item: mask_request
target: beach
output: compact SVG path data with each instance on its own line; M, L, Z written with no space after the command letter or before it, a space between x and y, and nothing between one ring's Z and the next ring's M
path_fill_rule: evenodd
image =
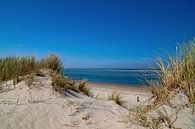
M115 90L121 94L123 100L127 101L129 107L140 104L150 97L149 92L143 92L146 88L139 88L123 86L113 86L109 84L95 83L88 83L87 86L90 90L93 96L89 97L83 94L75 92L70 90L63 95L59 94L59 93L52 90L52 78L48 72L43 77L35 76L32 83L31 87L26 85L25 81L20 82L14 86L10 80L7 84L3 84L3 89L5 92L0 93L0 112L1 116L0 121L0 128L3 129L13 128L16 129L32 129L34 128L39 129L43 128L52 129L61 129L65 128L76 129L91 129L96 128L105 129L109 128L116 129L123 129L127 126L125 122L128 114L128 110L118 105L112 100L108 99L109 95ZM135 101L138 94L140 97L140 102Z
M41 129L45 128L50 129L106 129L129 129L127 128L136 129L147 129L138 123L134 123L137 119L136 118L137 116L133 109L140 109L138 107L143 107L147 105L152 103L151 99L152 95L147 87L142 86L117 85L102 83L94 83L88 82L86 86L89 90L90 94L86 95L81 89L80 91L70 88L66 89L61 92L54 90L54 85L53 81L54 76L50 76L52 75L49 70L44 71L40 71L39 74L34 75L31 85L28 85L27 80L23 80L15 85L14 85L12 80L1 84L0 103L0 129ZM184 129L186 129L189 127L184 125L184 121L188 121L192 128L194 115L191 115L191 108L187 108L178 113L179 116L176 122L177 127L178 125L183 122ZM156 112L167 110L170 115L175 109L166 105L162 105L164 106L160 106L158 110L154 110L148 113L154 114ZM180 95L183 99L181 104L185 104L189 102L184 94L179 94L179 96L170 101L173 105L177 104L178 100L180 100ZM117 99L112 99L110 96L114 93L119 95ZM147 112L141 112L142 116ZM122 102L119 104L116 102ZM163 108L164 110L160 109ZM184 117L182 116L187 115Z
M96 88L100 88L112 90L115 89L121 91L126 91L142 93L150 93L150 90L148 86L138 85L133 85L117 84L105 83L91 82L87 82L88 86L93 89L94 87L94 89Z
M119 84L115 85L107 83L100 83L88 82L87 85L92 93L94 97L99 97L99 99L104 99L104 100L108 99L110 95L114 92L116 92L121 95L121 99L127 102L126 104L127 104L126 106L130 107L141 104L141 103L145 102L149 99L150 99L152 95L148 87L147 86L143 86L129 85ZM139 102L137 102L137 97L139 97Z

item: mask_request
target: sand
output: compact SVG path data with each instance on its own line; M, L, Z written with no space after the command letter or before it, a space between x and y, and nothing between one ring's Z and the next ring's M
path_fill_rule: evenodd
M52 79L50 75L46 75L45 77L35 76L33 83L30 87L26 85L24 81L21 82L14 86L11 84L11 80L8 84L3 84L3 91L0 95L0 129L110 129L123 129L128 128L127 121L128 110L118 105L113 101L107 101L108 94L112 92L113 88L108 86L102 85L98 85L89 83L88 85L94 94L102 94L103 98L91 98L76 92L72 91L66 92L64 96L52 90ZM120 89L119 92L125 97L130 96L133 104L135 101L135 95L139 92L137 91L135 92L123 90ZM142 94L140 91L140 95Z
M145 103L150 99L152 95L147 86L143 86L127 85L115 85L103 83L93 83L89 82L87 85L90 89L92 93L94 96L104 100L108 99L108 95L109 97L115 90L118 94L119 93L123 100L127 102L127 106L130 108L134 106L139 105ZM139 102L137 101L137 97L139 97Z
M3 84L2 91L0 94L0 129L124 129L128 128L135 129L147 129L139 125L128 120L128 118L134 116L129 116L130 111L126 110L129 108L135 107L136 105L140 105L147 104L150 100L151 94L147 87L128 87L123 85L119 86L114 86L109 84L91 83L87 85L90 89L91 94L93 94L93 98L80 93L75 92L70 90L64 92L64 95L60 94L52 89L52 78L49 73L46 72L44 77L36 76L35 75L33 83L30 87L25 84L25 81L22 81L13 87L11 80L7 84ZM178 113L177 118L174 122L174 127L182 127L182 129L187 129L195 127L195 117L192 113L192 108L188 108L183 109ZM108 100L108 96L113 92L113 90L117 91L122 97L122 99L126 101L127 105L127 109L121 106L120 106L113 101ZM168 114L172 114L176 109L171 107L167 105L163 105L156 109L148 113L156 117L159 110L164 111L165 109ZM178 97L173 98L172 104L179 105L188 103L186 96L179 92ZM137 102L137 96L139 96L139 102ZM179 99L183 98L183 100Z

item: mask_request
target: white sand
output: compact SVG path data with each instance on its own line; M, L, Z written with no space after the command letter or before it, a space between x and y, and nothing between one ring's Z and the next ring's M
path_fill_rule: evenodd
M132 87L123 86L119 85L114 85L114 86L109 84L93 83L89 83L88 86L94 97L105 100L108 100L108 96L109 96L115 91L120 94L122 100L124 100L129 108L133 107L137 105L143 104L147 102L147 100L149 100L152 94L149 92L147 87L139 87L137 88L132 86ZM137 102L137 97L139 97L139 102Z
M118 105L113 101L107 101L108 97L112 92L116 88L103 84L97 84L89 83L88 86L91 90L95 97L96 98L91 98L79 93L74 92L70 90L63 95L59 94L59 93L52 90L51 80L52 80L51 76L47 73L45 77L41 77L35 76L33 84L30 88L23 81L14 86L10 84L3 84L3 91L0 95L0 129L123 129L127 128L138 129L143 129L140 125L129 123L127 123L128 110ZM137 88L119 87L116 89L121 95L123 100L127 101L127 107L130 108L136 105L145 104L151 96L147 89L143 88ZM195 117L191 108L187 108L180 111L178 115L178 119L174 123L176 127L181 127L185 129L194 128L195 126ZM159 107L159 110L164 111L164 109L170 114L175 110L165 105ZM185 99L181 101L179 100L180 98L173 99L173 103L178 102L182 102L182 104L189 101ZM154 115L158 110L153 110L155 111L148 113ZM137 96L139 96L140 102L137 102ZM163 106L166 107L162 110Z
M125 120L128 111L120 106L116 104L112 101L99 100L90 98L78 93L71 91L64 96L52 90L51 79L50 75L45 77L35 77L31 90L23 81L17 84L14 89L13 85L8 84L3 86L4 92L0 94L0 129L65 129L63 128L70 129L104 129L123 129L127 127Z

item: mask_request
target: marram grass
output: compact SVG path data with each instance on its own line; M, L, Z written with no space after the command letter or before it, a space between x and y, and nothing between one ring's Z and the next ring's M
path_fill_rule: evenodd
M49 69L53 71L52 76L52 81L53 89L61 93L62 93L66 90L69 89L73 90L77 92L81 92L89 96L90 93L88 88L86 86L86 82L82 82L78 85L80 86L76 86L74 81L64 76L63 72L64 70L62 63L62 62L59 57L59 56L52 54L45 58L38 60L33 56L17 57L9 57L1 58L0 61L0 92L2 88L2 87L1 83L6 82L10 80L14 80L13 81L14 86L16 84L20 81L20 77L28 75L28 78L26 78L25 82L31 89L31 86L33 82L33 76L34 78L35 74L39 74L39 70L44 69Z
M62 74L63 70L62 64L60 58L56 55L51 55L43 59L39 60L37 60L34 56L16 57L9 57L1 58L0 61L0 82L11 80L15 80L14 81L16 84L20 76L29 75L27 74L36 73L38 70L43 69L50 69Z
M159 80L151 82L151 90L154 95L156 99L155 103L159 103L165 102L171 98L170 93L173 92L178 91L178 90L183 92L188 98L190 103L195 103L195 40L193 40L183 45L180 45L176 51L176 55L172 56L168 55L168 59L163 59L159 57L157 59L157 65L159 66L160 70L156 71L158 76Z

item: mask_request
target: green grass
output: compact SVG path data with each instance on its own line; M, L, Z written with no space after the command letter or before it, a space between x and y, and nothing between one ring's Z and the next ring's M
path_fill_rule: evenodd
M53 89L61 93L67 89L70 89L79 92L79 91L89 96L90 94L89 90L86 86L86 82L81 82L78 87L77 85L76 87L75 82L68 78L64 76L63 72L64 70L62 63L62 62L59 57L59 56L52 54L47 57L39 60L34 57L34 56L14 57L9 57L1 58L0 61L0 83L10 81L8 80L13 80L14 85L21 81L21 77L28 75L29 76L25 79L25 83L31 88L31 86L33 82L33 78L36 74L40 74L40 70L43 69L49 69L53 71L52 77L52 81ZM2 86L0 84L0 91L2 90Z
M56 55L51 55L47 57L40 60L37 60L34 56L16 57L9 57L1 58L0 61L0 82L11 80L14 80L14 84L16 84L18 81L20 76L24 76L32 73L36 73L38 70L43 69L50 69L57 72L58 73L62 73L63 71L62 63L61 62L60 58Z
M59 57L59 56L52 54L50 55L46 58L43 58L43 59L39 61L39 67L42 68L42 67L45 68L53 70L57 72L58 73L63 74L63 70L64 70L62 62L60 58Z

